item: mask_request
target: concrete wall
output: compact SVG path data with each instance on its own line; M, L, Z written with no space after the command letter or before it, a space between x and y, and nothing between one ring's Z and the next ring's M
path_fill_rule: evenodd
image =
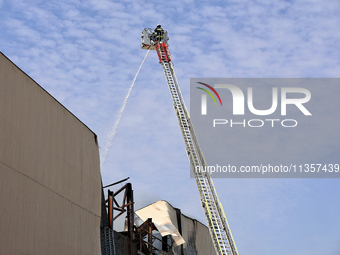
M59 254L100 254L100 230L101 188L99 154L96 135L43 89L2 54L0 52L0 227L0 254Z

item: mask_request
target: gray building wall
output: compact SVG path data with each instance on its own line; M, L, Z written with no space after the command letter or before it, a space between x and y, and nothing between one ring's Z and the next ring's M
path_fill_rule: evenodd
M0 52L0 227L0 254L45 254L100 254L101 181L98 145L96 135L41 87L4 56Z
M186 242L183 246L183 254L192 255L214 255L216 254L215 250L208 228L200 222L196 220L186 216L182 214L181 217L182 232L182 236Z

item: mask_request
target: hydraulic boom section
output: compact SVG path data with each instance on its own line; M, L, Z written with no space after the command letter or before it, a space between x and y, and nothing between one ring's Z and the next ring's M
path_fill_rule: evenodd
M169 40L167 32L163 30L163 37L161 32L150 29L144 29L141 36L142 41L141 48L144 49L156 50L158 55L159 61L162 66L170 92L173 100L173 104L184 140L190 164L199 192L202 206L210 233L213 241L216 252L219 255L239 255L226 218L223 209L222 205L219 201L216 191L211 178L209 172L200 172L195 169L206 169L201 167L203 167L207 165L203 154L200 148L197 138L181 93L173 67L167 41Z

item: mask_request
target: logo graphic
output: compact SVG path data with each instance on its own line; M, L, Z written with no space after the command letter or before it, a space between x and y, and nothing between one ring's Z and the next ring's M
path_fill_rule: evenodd
M286 111L287 105L294 105L305 115L313 115L302 105L308 102L311 98L311 94L309 90L302 88L287 87L283 87L281 90L281 115L286 115L287 109ZM226 84L215 84L215 88L227 89L231 92L233 100L233 115L245 115L245 97L241 89L234 85ZM270 115L275 112L278 106L278 88L273 86L272 91L272 105L270 109L262 110L255 109L253 102L253 92L252 87L248 87L247 91L248 93L247 98L247 102L248 108L250 112L256 115ZM207 110L206 95L203 94L201 100L201 114L206 116ZM219 95L214 88L207 84L200 82L196 82L208 87L215 93L219 100L222 107L222 102ZM298 93L304 95L304 97L292 99L286 96L290 93ZM202 90L208 93L212 98L216 105L216 101L212 94L208 90L198 87L197 88Z
M206 94L202 94L201 101L202 99L201 113L202 115L206 115L207 113L207 103ZM207 87L212 91L214 92L214 93L217 97L218 98L221 105L222 107L222 102L220 97L216 90L211 86L207 84L200 82L196 82ZM216 105L217 105L216 101L213 95L207 90L203 88L199 87L197 87L197 88L202 90L206 92L213 100L215 104Z
M255 108L254 103L253 87L247 87L245 93L237 86L229 84L214 84L214 87L202 82L195 82L209 88L195 87L207 93L201 94L201 115L207 115L207 94L210 96L216 105L218 104L215 98L215 94L223 107L221 98L215 89L221 89L222 98L227 90L228 97L232 96L232 116L244 116L249 113L258 116L266 116L266 119L250 119L248 120L244 119L240 123L239 118L237 120L233 119L228 120L223 118L213 119L213 127L220 125L230 124L231 127L237 125L253 127L262 127L268 122L273 128L276 122L280 122L283 127L295 127L299 123L294 119L285 119L269 118L273 113L277 113L283 116L287 116L287 108L290 111L298 109L304 116L310 116L312 115L307 109L305 105L311 100L311 94L309 90L301 87L274 87L270 88L272 93L268 98L268 94L264 95L258 94L256 98L258 100L271 102L270 108L261 109ZM221 110L215 108L213 112Z

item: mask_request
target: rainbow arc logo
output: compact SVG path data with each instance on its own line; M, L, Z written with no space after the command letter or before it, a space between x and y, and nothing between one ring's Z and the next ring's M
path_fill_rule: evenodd
M207 84L200 82L196 82L198 83L205 86L211 90L217 97L218 98L221 105L222 107L222 102L220 97L216 90L211 86ZM206 92L213 100L215 104L216 106L217 104L217 103L212 93L206 89L199 87L197 87L197 88Z
M207 99L206 94L202 94L202 98L201 113L202 115L206 115L207 113ZM222 102L220 97L216 90L211 86L205 83L200 82L196 82L210 89L217 97L219 101L221 106L222 106ZM209 90L199 87L197 87L197 88L206 92L213 100L215 104L216 106L217 104L217 103L214 96Z

